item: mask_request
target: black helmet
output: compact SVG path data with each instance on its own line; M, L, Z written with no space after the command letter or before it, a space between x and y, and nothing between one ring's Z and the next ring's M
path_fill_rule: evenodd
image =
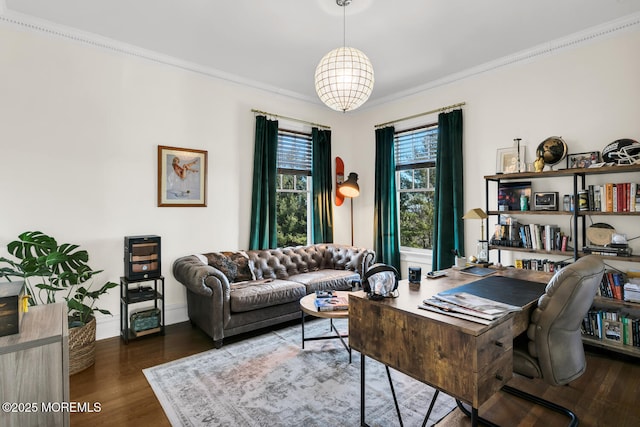
M603 149L602 158L604 162L611 162L622 165L627 164L633 164L640 163L640 143L632 139L619 139L609 144Z

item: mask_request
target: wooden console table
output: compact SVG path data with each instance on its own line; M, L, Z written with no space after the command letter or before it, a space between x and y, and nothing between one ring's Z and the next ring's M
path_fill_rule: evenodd
M531 310L537 305L537 298L533 298L523 306L522 311L504 317L489 325L485 325L417 308L421 301L437 293L482 279L448 269L446 277L435 279L423 279L419 285L410 284L405 280L399 283L399 298L380 301L369 300L363 292L351 294L349 302L349 336L350 346L361 353L361 425L365 425L364 389L365 381L365 355L442 391L447 394L472 406L472 425L477 426L478 408L503 386L512 376L513 338L526 330ZM504 269L492 276L503 276L546 284L551 277L550 273L516 269Z
M12 405L0 409L0 425L8 427L29 426L69 426L69 412L52 410L47 405L69 402L68 323L66 305L61 303L31 307L23 316L19 334L0 337L0 377L2 381L0 388L0 403Z

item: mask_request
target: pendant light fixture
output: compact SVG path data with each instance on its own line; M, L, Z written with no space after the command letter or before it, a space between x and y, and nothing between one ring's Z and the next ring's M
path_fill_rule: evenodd
M332 50L321 59L315 71L315 85L316 91L322 102L332 109L344 112L356 109L366 102L372 92L374 81L374 74L372 64L366 55L358 49L346 47L346 8L352 0L336 0L337 5L343 7L343 47Z

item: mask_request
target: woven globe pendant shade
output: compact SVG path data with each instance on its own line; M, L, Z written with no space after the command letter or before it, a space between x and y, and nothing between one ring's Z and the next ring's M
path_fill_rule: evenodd
M357 49L349 47L340 47L329 52L320 61L315 72L315 88L320 99L329 107L335 110L344 112L356 109L366 102L372 91L374 83L374 74L372 64L364 53Z

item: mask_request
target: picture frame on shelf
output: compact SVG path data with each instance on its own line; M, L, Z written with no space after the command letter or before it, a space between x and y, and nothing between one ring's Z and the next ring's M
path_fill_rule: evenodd
M499 211L520 211L521 209L520 200L521 196L526 196L527 200L531 200L532 191L531 186L531 181L523 181L521 182L506 182L508 183L500 182L498 189L498 207Z
M518 148L515 147L501 148L497 150L496 165L496 174L505 174L522 172L526 172L526 162L525 155L526 151L524 145L520 145L520 151L518 154Z
M207 151L203 150L164 146L158 146L157 160L158 164L157 174L158 174L157 194L159 207L207 207L206 197L207 169Z
M601 162L601 157L599 151L593 151L584 153L568 154L567 157L567 169L580 168L588 168L595 164Z
M614 345L623 345L623 335L622 337L623 329L622 322L608 319L603 319L603 326L602 337L604 341Z

